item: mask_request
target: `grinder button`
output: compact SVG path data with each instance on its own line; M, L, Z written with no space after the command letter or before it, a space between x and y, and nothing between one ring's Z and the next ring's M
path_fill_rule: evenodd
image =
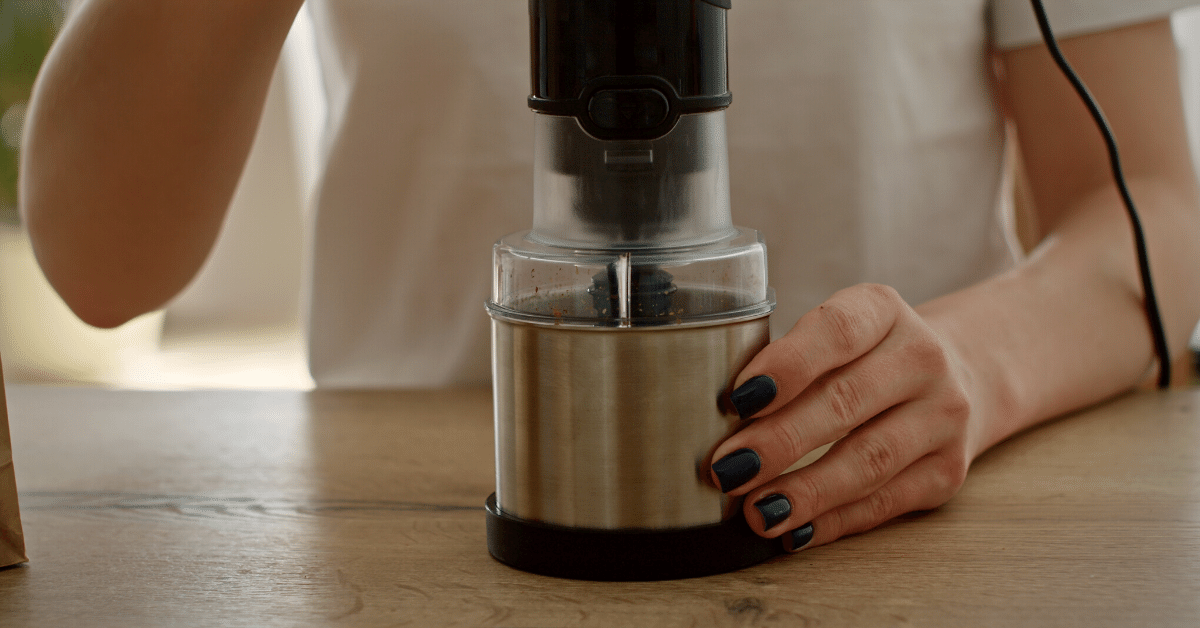
M591 119L598 127L610 130L635 130L655 128L666 120L669 110L669 101L659 90L647 88L636 89L609 89L596 92L589 101L588 112Z

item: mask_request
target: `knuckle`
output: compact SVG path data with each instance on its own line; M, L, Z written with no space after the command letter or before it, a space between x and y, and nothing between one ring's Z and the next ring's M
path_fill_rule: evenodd
M805 453L804 446L805 440L795 422L782 417L762 424L766 429L766 436L769 442L774 444L773 449L779 448L784 452L788 461L796 461ZM791 462L787 462L783 467L789 466Z
M854 354L859 343L859 339L863 332L864 323L862 319L863 313L853 312L838 302L827 302L820 306L823 325L828 334L829 340L834 351L840 354Z
M872 284L864 284L862 287L876 303L883 306L892 307L899 305L907 306L907 304L896 289L888 285L870 283Z
M796 498L795 506L800 504L800 508L811 513L818 513L826 510L825 492L821 484L819 484L817 478L810 474L801 472L793 474L789 481L788 493Z
M868 529L901 514L900 509L900 498L896 491L885 488L872 493L867 499L866 509L868 514L867 519L864 523L864 529Z
M847 529L852 524L848 513L849 507L842 507L823 514L813 522L815 530L820 530L822 535L826 537L831 541L853 533Z
M833 532L836 538L865 532L900 514L902 504L901 495L891 490L884 489L875 492L859 501L839 508L823 516L821 521L823 530Z
M969 462L963 457L948 455L936 455L931 477L924 480L922 494L915 496L913 509L931 509L939 507L948 501L955 495L965 482L969 466Z
M847 377L834 377L827 382L827 405L837 427L843 430L847 430L858 425L860 421L860 417L865 401L865 392L862 386L852 379Z
M970 397L964 388L960 385L954 385L948 389L941 403L942 411L947 420L956 423L965 423L972 411L972 405Z
M806 379L815 375L810 356L806 354L801 342L796 341L790 336L785 336L773 345L779 352L778 357L790 372L795 373L800 379Z
M949 369L949 358L941 344L931 337L924 337L913 345L913 358L925 371L940 373Z
M862 472L862 476L866 484L870 486L877 486L889 479L894 475L900 460L899 449L893 442L877 438L863 438L854 448L857 463Z
M951 441L965 435L969 430L970 418L974 410L972 400L962 385L952 382L936 392L929 406L930 420L935 421L939 424L941 433L950 435Z
M955 495L965 482L969 468L969 464L965 457L954 455L946 455L940 457L939 461L937 494L942 498L941 503Z
M951 370L951 362L948 353L939 341L930 334L922 336L910 344L908 358L913 367L923 372L938 375L945 374Z

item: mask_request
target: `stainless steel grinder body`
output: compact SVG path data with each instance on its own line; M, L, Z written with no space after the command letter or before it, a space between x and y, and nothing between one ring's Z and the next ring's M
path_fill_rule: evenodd
M738 417L724 402L734 377L769 339L766 317L746 321L695 327L588 329L514 322L496 318L493 322L497 480L497 506L517 518L560 525L608 530L631 528L669 529L720 523L734 514L726 497L702 479L712 448L736 428Z
M534 228L502 238L494 248L494 278L488 310L493 319L497 492L488 502L489 550L500 560L528 571L572 577L621 580L684 577L737 569L778 553L778 543L759 538L746 527L738 506L705 481L711 450L739 425L727 398L735 376L768 341L767 318L775 303L767 282L766 249L757 231L733 226L730 209L724 110L730 102L725 76L725 15L729 0L531 0L535 119Z

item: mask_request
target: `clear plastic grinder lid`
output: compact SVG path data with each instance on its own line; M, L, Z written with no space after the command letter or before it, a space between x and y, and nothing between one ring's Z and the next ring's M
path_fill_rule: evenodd
M595 327L631 327L717 324L764 316L774 309L774 296L767 284L766 248L757 230L733 228L727 237L700 245L659 249L612 250L574 249L549 245L530 237L529 230L502 238L494 247L494 273L492 295L487 307L495 318L531 323Z

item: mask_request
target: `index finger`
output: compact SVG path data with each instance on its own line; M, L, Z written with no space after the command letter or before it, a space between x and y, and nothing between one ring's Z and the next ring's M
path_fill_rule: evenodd
M731 399L743 419L769 414L791 401L823 374L849 363L871 351L888 335L907 306L894 288L882 285L864 284L840 290L819 306L805 314L786 335L771 343L756 355L737 377Z

